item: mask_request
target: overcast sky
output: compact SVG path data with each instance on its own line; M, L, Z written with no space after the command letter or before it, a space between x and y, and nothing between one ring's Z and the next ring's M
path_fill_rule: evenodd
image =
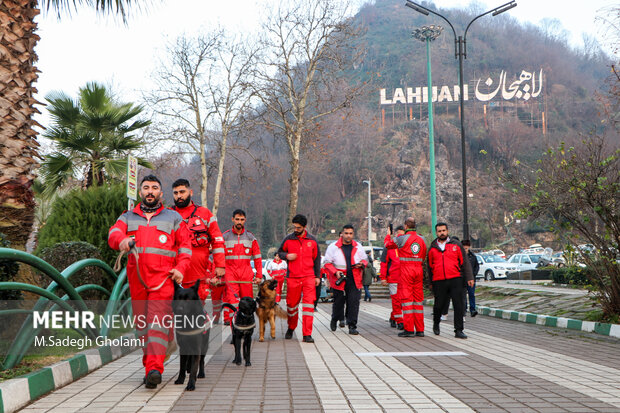
M273 0L238 0L233 2L210 0L163 0L151 5L148 12L134 12L125 27L119 20L85 11L62 17L60 22L55 15L45 14L38 17L40 40L36 48L39 58L37 66L41 73L36 86L39 92L37 99L44 103L44 98L51 90L61 90L75 97L79 88L89 81L98 81L112 85L123 101L137 101L140 97L139 91L149 87L149 77L155 66L158 56L162 56L166 42L185 32L194 33L220 25L229 31L250 32L258 30L261 14ZM612 5L620 5L620 1L591 0L579 2L579 6L570 5L578 2L562 0L517 0L518 6L508 12L519 20L535 23L546 17L559 19L570 34L572 43L580 46L582 32L600 37L595 20L600 9ZM435 0L438 7L463 7L463 0ZM507 1L484 0L478 2L485 10L498 6ZM48 118L44 115L37 120L45 126ZM415 12L403 6L403 12Z

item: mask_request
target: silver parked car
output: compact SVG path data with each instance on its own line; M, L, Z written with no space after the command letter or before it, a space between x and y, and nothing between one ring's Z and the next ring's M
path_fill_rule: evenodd
M543 254L537 254L519 253L511 256L508 262L516 267L516 271L523 271L532 270L536 268Z

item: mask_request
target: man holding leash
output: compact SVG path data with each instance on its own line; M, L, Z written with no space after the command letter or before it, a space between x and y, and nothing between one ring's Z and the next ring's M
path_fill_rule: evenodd
M209 294L209 285L214 277L211 273L210 255L213 255L215 277L213 284L221 280L225 273L225 258L224 241L216 218L208 208L196 205L192 200L193 191L188 180L182 178L176 180L172 185L175 206L172 209L178 212L186 223L191 235L192 253L192 259L188 270L184 277L182 285L185 289L193 286L197 280L201 281L198 292L200 299L204 302Z
M344 316L344 306L346 300L347 310L347 323L350 335L358 335L357 325L362 284L362 273L368 262L368 257L359 243L354 240L354 229L352 225L344 225L341 236L336 242L329 245L325 254L325 267L330 277L330 284L333 288L334 298L330 327L332 331L336 330L338 321Z
M161 321L172 314L171 302L174 292L174 282L181 283L190 263L192 254L190 234L182 217L176 212L164 207L161 202L162 196L161 182L152 174L143 178L140 184L140 193L141 201L133 210L124 212L110 229L107 242L111 248L125 252L130 252L127 264L127 273L131 296L133 313L137 320L137 336L144 341L143 354L143 364L145 368L145 384L147 388L155 388L161 381L168 342L173 340L173 329Z
M224 278L224 282L226 286L225 298L224 302L234 305L236 305L242 297L253 297L253 288L252 283L259 284L262 279L262 263L261 254L258 242L253 234L245 229L246 214L242 209L238 209L233 212L232 217L233 227L223 234L225 246L225 258L226 272ZM228 308L223 308L224 323L229 324L232 317L232 311ZM251 264L252 260L257 274L254 274Z
M288 320L288 328L284 339L291 339L298 322L298 306L301 300L302 314L302 326L303 342L313 343L312 333L314 313L314 302L316 298L316 287L320 282L321 253L318 242L315 237L306 231L307 219L304 215L298 214L292 218L293 232L285 237L278 251L281 258L286 260L288 265L287 280L287 295L286 299Z

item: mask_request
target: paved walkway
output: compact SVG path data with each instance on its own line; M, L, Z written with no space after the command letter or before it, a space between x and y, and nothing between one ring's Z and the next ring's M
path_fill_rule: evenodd
M389 315L388 300L361 304L359 327L361 336L349 336L343 328L333 333L329 328L330 304L320 304L315 320L314 344L301 343L299 330L292 340L284 340L285 322L278 319L277 339L253 343L251 367L237 366L231 363L233 351L227 330L213 333L206 378L200 379L194 392L183 392L184 386L173 385L179 361L174 357L168 362L163 383L155 390L146 389L141 384L143 373L140 357L135 354L124 357L105 366L83 378L40 399L23 410L27 412L185 412L320 412L411 412L620 412L620 340L596 335L486 317L466 318L467 341L454 338L450 319L442 324L441 336L434 336L430 330L430 308L425 308L428 335L423 338L400 339L386 321Z

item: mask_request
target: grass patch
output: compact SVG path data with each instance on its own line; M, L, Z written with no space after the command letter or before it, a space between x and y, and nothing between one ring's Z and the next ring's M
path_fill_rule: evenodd
M65 355L43 356L39 355L25 356L18 365L11 369L0 371L0 382L21 376L51 365L63 360L67 359L73 356L76 353L70 353Z

